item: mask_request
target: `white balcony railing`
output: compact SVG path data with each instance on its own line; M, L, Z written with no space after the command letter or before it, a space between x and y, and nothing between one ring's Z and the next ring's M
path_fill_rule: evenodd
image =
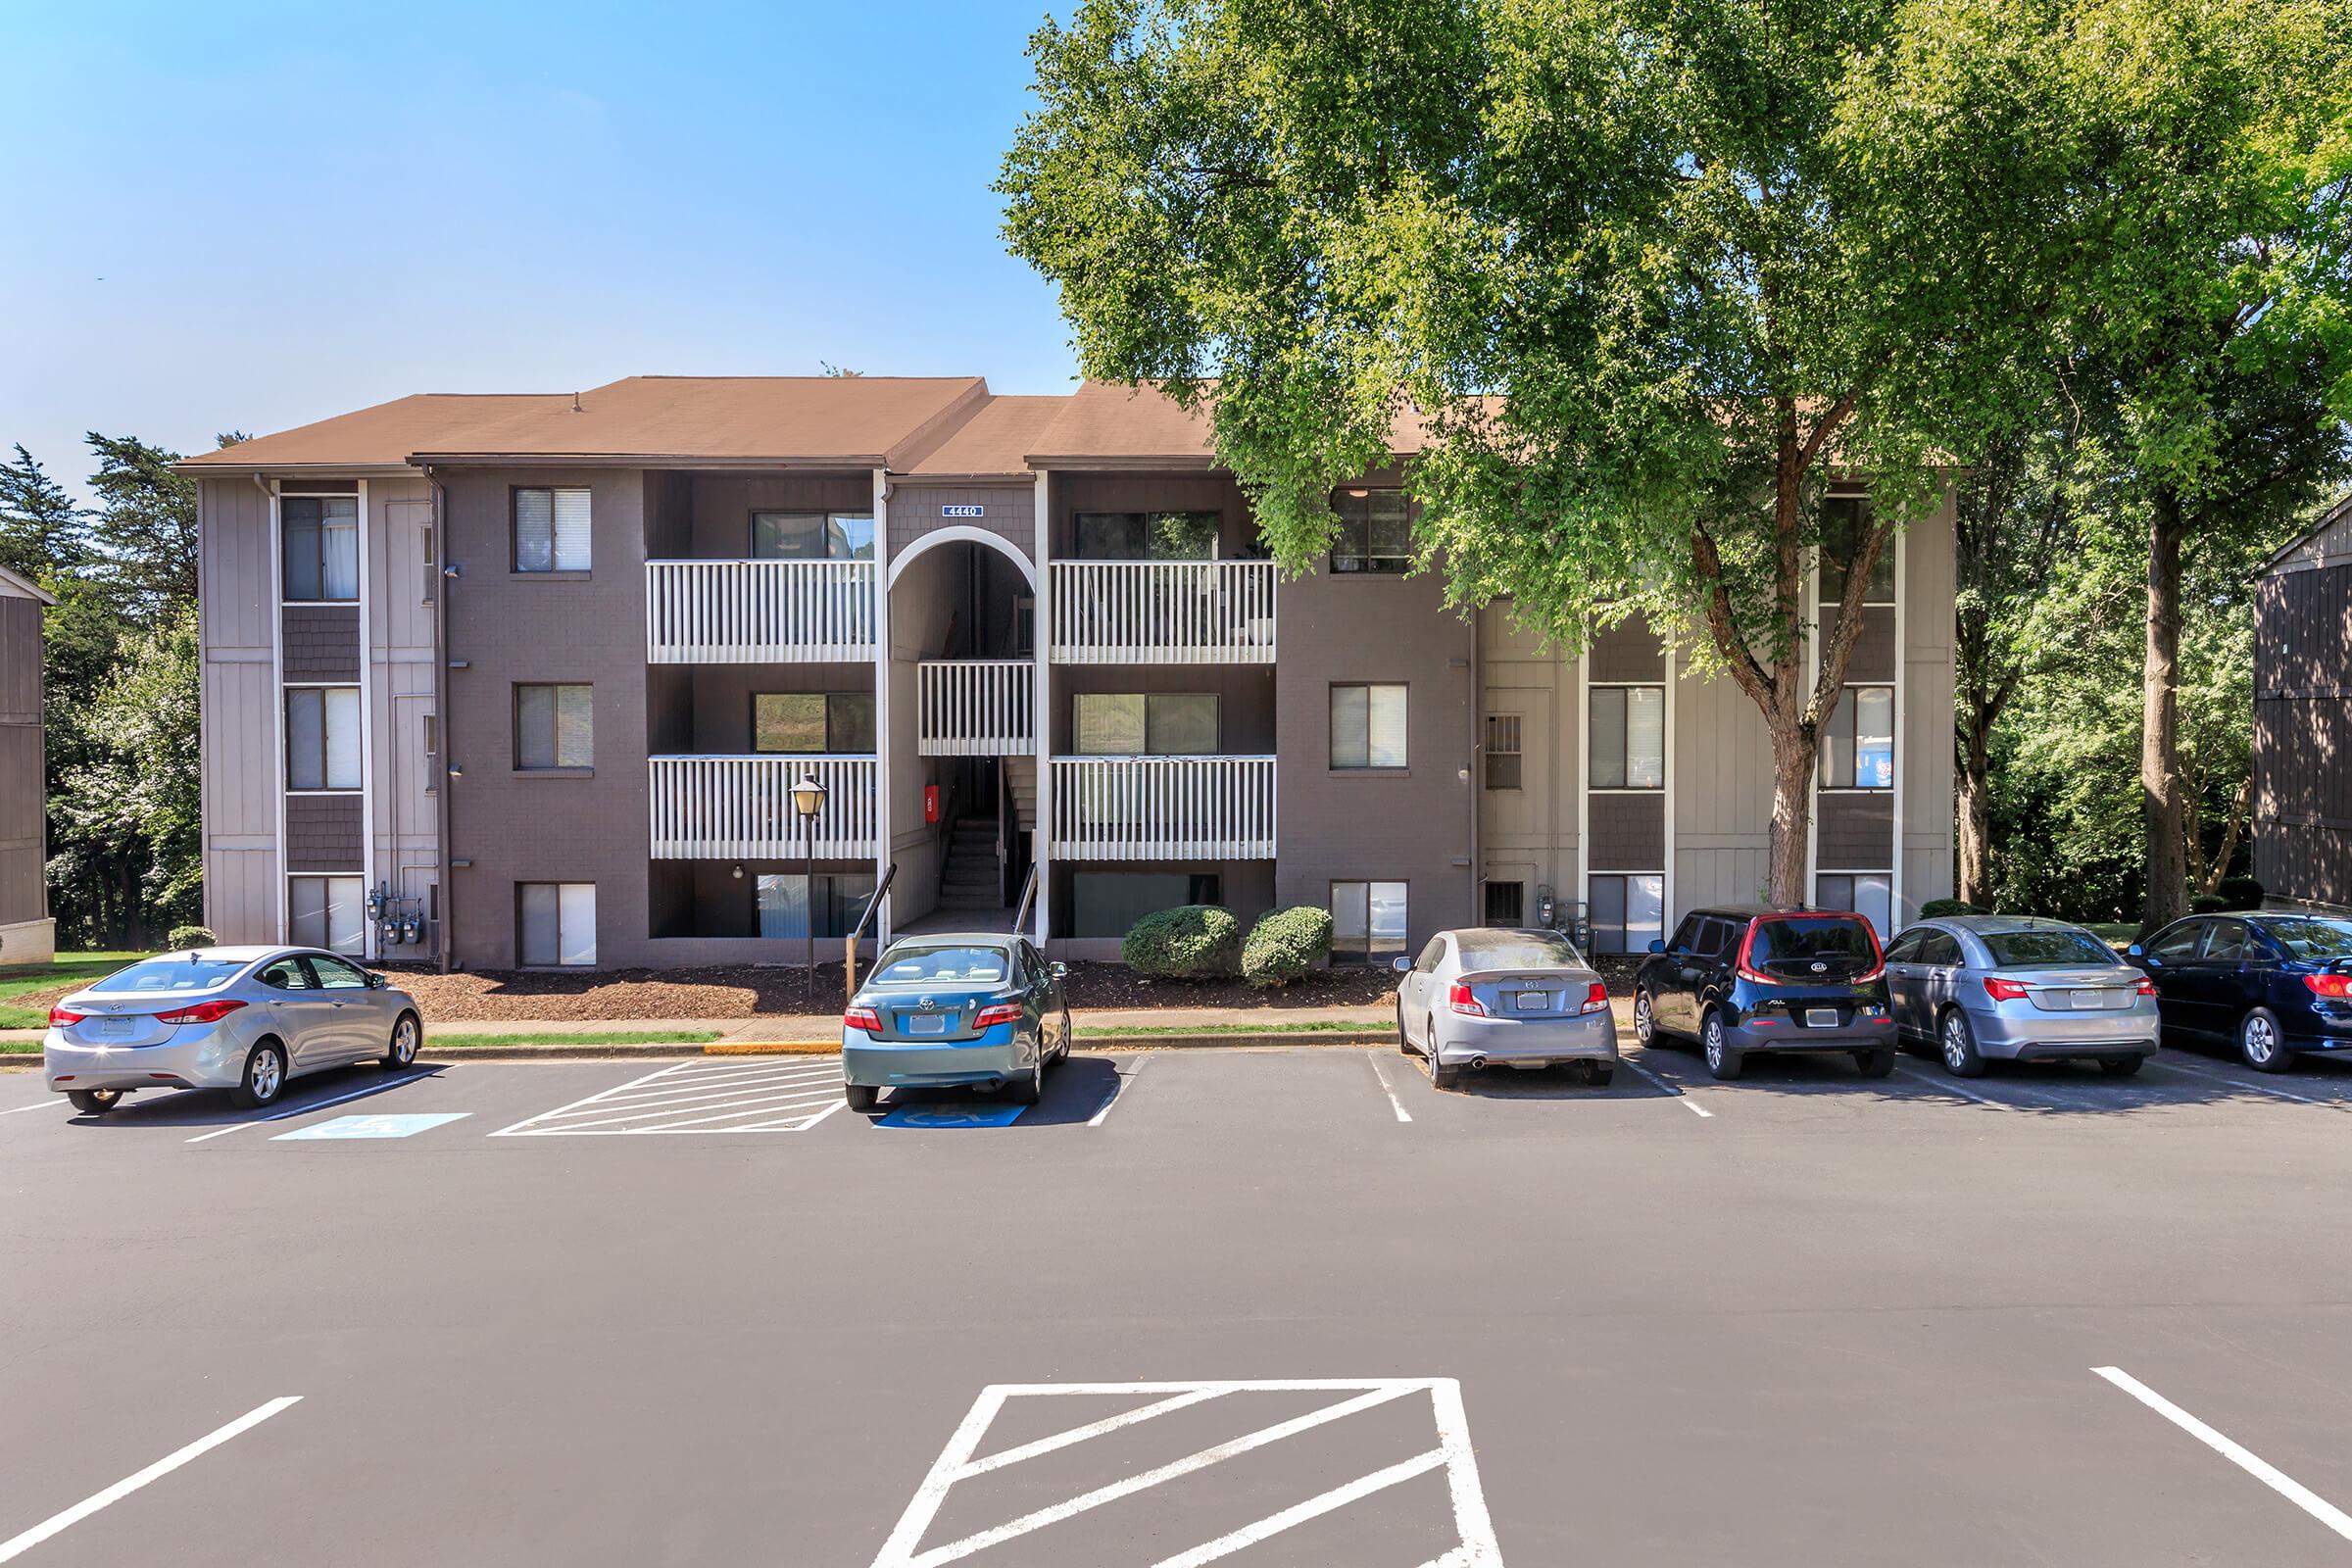
M1064 561L1052 563L1051 658L1058 663L1166 662L1171 663L1271 662L1275 657L1276 566L1268 561L1151 562Z
M662 560L647 562L647 661L652 663L843 662L872 658L875 647L875 565L865 561Z
M1074 859L1272 858L1276 851L1275 759L1270 756L1144 756L1056 758L1052 761L1052 855Z
M804 827L790 797L791 786L806 773L824 785L827 797L814 824L814 856L820 858L865 858L877 851L876 759L871 756L817 756L790 754L744 756L658 756L651 758L651 856L656 858L801 858L808 853Z
M923 755L996 756L1026 755L1034 751L1034 712L1035 667L1031 660L1010 661L924 661L919 666L918 751Z

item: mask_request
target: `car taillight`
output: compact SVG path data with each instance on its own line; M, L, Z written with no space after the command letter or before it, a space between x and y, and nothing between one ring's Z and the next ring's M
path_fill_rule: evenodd
M223 999L197 1004L156 1014L158 1022L174 1024L187 1023L213 1023L248 1004L243 1001Z
M993 1004L982 1007L974 1018L973 1027L983 1029L1005 1023L1018 1023L1024 1010L1019 1003Z
M1607 1009L1609 1001L1605 984L1599 981L1590 983L1585 1000L1579 1009L1580 1013L1591 1013Z
M2141 997L2154 998L2158 995L2151 979L2141 978L2135 982L2135 994Z
M1982 983L1989 998L1995 1001L2024 1000L2029 997L2031 988L2023 982L1988 975Z
M2316 996L2333 999L2352 998L2352 975L2337 973L2311 973L2304 976L2304 983Z
M48 1015L48 1024L52 1026L68 1026L82 1021L87 1015L82 1013L71 1011L61 1006L52 1008Z
M1486 1009L1476 999L1467 983L1455 982L1449 988L1447 1002L1448 1009L1458 1014L1486 1016Z
M845 1027L860 1029L870 1034L879 1035L883 1028L876 1010L870 1006L851 1006L845 1010L842 1021Z

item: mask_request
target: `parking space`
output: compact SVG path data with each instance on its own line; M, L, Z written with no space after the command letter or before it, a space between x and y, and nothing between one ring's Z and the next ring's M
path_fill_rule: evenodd
M745 1059L702 1058L657 1068L611 1088L530 1116L496 1131L494 1137L546 1137L803 1132L844 1105L839 1057L782 1055Z

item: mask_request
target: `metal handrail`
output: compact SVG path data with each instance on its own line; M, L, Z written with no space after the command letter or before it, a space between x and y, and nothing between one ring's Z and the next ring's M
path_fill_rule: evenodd
M894 860L889 865L845 942L846 1004L855 997L857 990L856 948L871 922L883 898L889 890L898 868Z
M1024 884L1015 911L1011 929L1017 935L1026 929L1039 887L1039 865L1033 861Z

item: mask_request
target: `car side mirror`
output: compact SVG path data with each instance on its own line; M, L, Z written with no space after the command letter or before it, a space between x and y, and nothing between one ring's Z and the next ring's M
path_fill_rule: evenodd
M1647 943L1646 950L1650 955L1661 955L1666 951L1663 939L1653 939Z
M1066 962L1054 961L1048 964L1049 974L1055 980L1066 979L1068 972Z
M375 972L368 972L366 977L368 988L373 989L384 989L388 984L388 980L383 974Z
M1392 960L1392 967L1396 972L1402 973L1410 972L1413 966L1413 959L1403 956L1398 956Z
M2126 951L2128 956L2138 957L2146 956L2140 944L2135 943L2129 946Z

